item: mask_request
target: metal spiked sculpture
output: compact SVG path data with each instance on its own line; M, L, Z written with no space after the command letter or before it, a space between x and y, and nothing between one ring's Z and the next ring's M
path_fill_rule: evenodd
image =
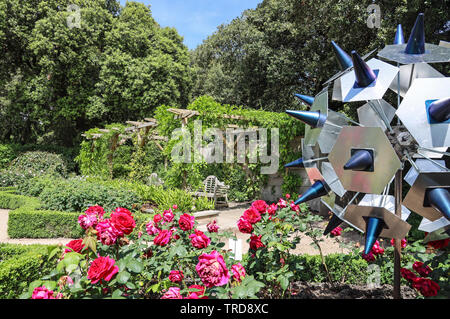
M421 215L423 219L419 229L432 233L431 237L450 236L450 171L440 158L450 155L447 150L450 145L450 78L445 77L426 63L450 62L450 49L425 42L424 14L419 14L406 43L401 25L398 25L393 45L388 45L377 54L387 62L376 59L366 60L369 55L362 57L354 50L349 55L332 40L332 48L340 71L327 81L324 88L314 99L309 111L288 110L287 113L306 124L305 137L302 141L303 158L286 165L286 167L303 166L306 170L312 186L294 203L299 204L320 198L333 214L323 234L327 234L344 222L365 234L364 253L369 253L378 237L395 238L394 297L400 298L400 261L401 251L400 240L407 235L411 227L406 221L411 212ZM359 123L351 120L341 114L328 110L328 86L334 81L332 100L347 102L366 101L358 110ZM412 168L404 178L412 187L403 201L402 194L402 170L409 163ZM383 99L388 87L397 93L397 110ZM397 115L397 125L391 123Z

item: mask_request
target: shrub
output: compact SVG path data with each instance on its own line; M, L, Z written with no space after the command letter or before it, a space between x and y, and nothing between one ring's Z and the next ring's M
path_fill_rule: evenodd
M43 209L62 211L84 211L87 207L95 205L100 205L109 210L118 207L130 207L139 202L139 198L135 192L125 189L118 189L114 187L99 184L87 181L81 178L72 178L65 180L59 180L55 183L45 186L39 196L40 199L43 203Z
M0 144L0 169L6 168L13 159L15 158L16 154L14 145L10 144Z
M55 248L54 246L34 245L27 246L8 244L0 244L0 299L14 299L19 297L24 290L33 281L49 273L56 264L55 258L50 258L50 252Z
M63 182L63 179L58 178L54 176L49 176L39 176L24 180L21 184L17 185L17 190L20 194L34 197L38 197L45 188L49 185L54 185L60 184L57 182Z
M75 213L55 211L51 211L29 210L23 207L9 212L8 225L8 236L11 238L58 238L62 237L67 238L77 238L81 236L83 232L79 226L77 220L79 214Z
M44 286L52 292L54 297L59 298L128 298L132 299L156 297L164 299L183 295L189 298L197 299L203 295L221 298L254 298L263 285L250 276L241 273L238 277L234 271L239 265L225 252L219 253L225 244L220 241L224 234L199 232L194 217L176 210L168 212L168 216L161 217L156 223L156 228L148 232L144 231L137 239L130 242L127 236L137 231L134 222L134 215L124 209L118 210L111 214L111 219L98 213L99 209L89 209L83 216L91 221L93 226L85 225L86 233L83 239L84 249L65 253L56 267L49 275L33 282L20 298L33 298L33 288ZM70 276L73 281L71 285L59 284L61 276ZM123 222L119 224L115 223L118 219ZM149 247L150 241L154 244Z
M12 161L10 165L10 170L15 171L22 172L27 175L32 176L48 175L65 176L67 175L67 168L65 162L60 155L55 154L46 152L34 151L36 152L27 152L21 155Z

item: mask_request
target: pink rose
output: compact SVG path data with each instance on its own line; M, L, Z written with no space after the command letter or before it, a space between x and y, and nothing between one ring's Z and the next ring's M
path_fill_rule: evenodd
M179 220L179 224L180 228L181 229L185 231L191 230L194 226L195 217L185 213L186 214L181 215Z
M180 293L180 288L176 287L170 287L166 293L160 298L163 299L183 299Z
M293 202L290 203L291 210L296 211L296 212L300 211L300 209L299 205L295 205L295 203Z
M180 282L184 279L184 275L182 271L174 270L172 270L169 275L169 280L175 283Z
M280 198L278 202L278 206L281 208L283 208L287 207L287 203L284 199Z
M149 221L151 222L147 223L146 228L147 233L151 236L158 234L160 231L160 229L156 227L156 225L154 221Z
M53 296L54 292L51 290L49 290L44 286L40 286L42 287L38 287L34 288L31 299L57 299Z
M121 237L124 233L119 232L111 223L109 219L102 221L98 223L95 229L96 229L97 233L97 237L103 244L108 245L112 245L116 242L117 238Z
M285 197L286 199L290 199L291 195L290 194L286 194Z
M278 208L278 205L276 204L271 204L268 209L268 211L267 211L270 216L271 214L271 216L275 214Z
M216 286L222 286L228 283L230 276L229 272L227 268L223 257L215 250L208 254L205 253L198 257L199 262L196 266L196 270L202 281L206 286L210 288Z
M154 244L156 245L163 246L167 245L170 241L172 234L172 232L167 230L162 230L154 239Z
M265 201L261 200L256 200L251 204L251 208L252 207L258 211L259 213L263 214L265 213L267 208L268 208L268 204Z
M334 236L340 236L342 231L342 228L341 227L337 227L331 231L331 235Z
M246 272L244 268L241 264L242 263L240 263L233 265L231 268L233 275L234 280L238 281L236 282L241 282L244 277L245 279L246 273Z
M174 214L170 208L169 210L165 210L163 214L163 217L164 221L169 222L171 222L174 218Z
M190 235L189 238L191 239L191 243L195 248L200 249L206 248L210 243L212 241L206 236L205 236L203 232L198 230L195 230L195 233Z
M217 222L218 221L214 220L213 221L207 224L207 228L208 232L215 233L217 233L219 229L219 225L218 227Z
M93 214L85 215L87 214L81 214L83 215L79 215L78 220L79 225L85 230L86 230L91 227L94 228L97 226L98 222L98 220L97 215Z
M407 244L407 240L405 239L401 239L401 248L406 248ZM395 240L393 237L390 242L392 247L393 246L395 245Z
M259 249L260 248L265 247L261 240L262 235L256 236L258 235L252 235L250 238L250 244L249 242L250 248L250 249L255 250Z
M175 203L172 208L175 210L179 209L178 208L178 207Z
M261 220L261 215L259 212L259 211L252 207L248 208L250 209L245 210L243 216L242 214L242 218L243 218L249 222L249 223L254 224Z
M115 260L111 258L107 257L99 257L93 261L90 266L88 270L88 278L92 284L96 284L98 282L106 281L110 281L115 274L119 272L119 267L115 264Z
M241 217L238 222L237 224L239 229L242 233L251 234L253 230L253 228L252 224L242 217Z
M373 246L371 252L375 255L380 255L384 254L384 250L380 245L378 241L378 239Z

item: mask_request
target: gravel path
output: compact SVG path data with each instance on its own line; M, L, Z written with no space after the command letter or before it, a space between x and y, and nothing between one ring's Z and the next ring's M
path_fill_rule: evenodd
M237 221L243 213L250 205L250 203L230 203L230 207L220 210L219 216L215 218L220 228L219 231L228 231L234 234L238 239L242 239L243 249L243 253L247 252L249 248L247 241L251 235L241 233L237 227ZM30 245L32 244L55 245L59 244L64 245L73 239L67 238L43 239L31 239L27 238L21 239L10 239L7 234L8 214L9 210L0 209L0 243L6 243ZM356 231L337 237L339 239L322 236L323 241L320 244L323 254L326 255L334 253L346 253L351 250L341 247L338 240L363 245L361 241L361 237ZM311 245L312 242L310 238L302 234L300 237L301 240L296 249L291 252L297 254L304 254L315 255L319 254L319 250L315 247ZM212 219L198 219L199 223L198 229L206 232L206 224ZM325 229L327 223L323 222L317 226L322 229ZM224 249L228 249L228 241L226 241Z
M237 227L237 221L242 215L244 211L250 207L250 203L230 203L230 207L226 209L221 209L219 215L216 219L219 227L219 231L228 231L233 233L238 239L242 239L243 247L243 253L247 252L249 248L249 243L245 242L250 238L250 235L241 233ZM336 238L332 238L328 236L322 236L323 241L320 244L323 254L326 255L336 253L349 253L351 249L340 247L339 240L354 245L363 245L361 236L357 231L352 231ZM308 237L302 234L300 236L300 242L292 253L299 254L317 255L320 253L318 249L312 245L312 240ZM206 231L206 225L210 220L199 221L200 225L198 228L202 231ZM325 221L317 225L318 228L324 230L328 222ZM224 248L228 250L228 242L226 242Z

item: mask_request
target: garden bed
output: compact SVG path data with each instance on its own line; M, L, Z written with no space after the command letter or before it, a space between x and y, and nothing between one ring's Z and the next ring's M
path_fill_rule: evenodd
M381 285L376 288L371 288L366 285L342 284L316 283L306 282L292 282L292 294L291 298L296 299L393 299L393 286L389 285ZM403 299L416 299L417 295L415 290L407 286L401 286L401 295Z

